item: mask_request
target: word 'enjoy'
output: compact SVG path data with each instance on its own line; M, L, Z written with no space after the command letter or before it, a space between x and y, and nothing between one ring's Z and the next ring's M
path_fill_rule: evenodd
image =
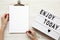
M47 11L41 10L40 14L41 14L49 19L53 20L55 17L55 16L51 14L46 12Z

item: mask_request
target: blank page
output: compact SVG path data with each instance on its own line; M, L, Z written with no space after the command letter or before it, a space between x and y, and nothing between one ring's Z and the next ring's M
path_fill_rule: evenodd
M25 5L27 6L14 6L10 5L9 8L9 12L10 16L9 21L9 32L12 33L24 33L29 30L29 6Z

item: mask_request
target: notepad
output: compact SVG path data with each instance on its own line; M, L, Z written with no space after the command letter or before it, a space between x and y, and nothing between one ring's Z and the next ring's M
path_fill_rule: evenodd
M10 5L9 8L9 12L10 16L9 21L9 33L24 33L29 30L29 6L28 5L22 6L16 6Z

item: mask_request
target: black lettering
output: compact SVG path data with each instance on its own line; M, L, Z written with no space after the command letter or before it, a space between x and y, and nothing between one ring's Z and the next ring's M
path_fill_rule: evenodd
M49 25L50 21L47 21L46 25Z
M52 21L49 25L50 28L53 24Z
M52 14L49 14L48 18L51 19L52 18Z
M43 13L44 17L46 15L46 11L44 11Z
M54 16L53 16L52 20L56 17Z
M55 16L49 13L48 13L42 9L40 12L40 14L41 14L46 17L47 17L52 20L56 17Z
M46 18L49 14L49 13L46 15Z
M54 29L55 25L55 24L51 27Z
M48 20L46 19L45 19L44 23Z
M44 11L43 8L40 12L40 14Z
M57 24L55 30L59 27Z
M45 19L44 21L44 25L45 24L50 27L56 30L59 26L55 24L54 23L49 21L50 20Z

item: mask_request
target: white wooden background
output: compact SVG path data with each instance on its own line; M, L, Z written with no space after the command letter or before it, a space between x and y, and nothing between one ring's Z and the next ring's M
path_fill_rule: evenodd
M30 26L31 28L31 24L35 16L39 15L39 13L41 9L45 9L50 11L54 13L51 13L59 17L60 17L60 0L21 0L22 3L30 6ZM9 25L7 25L7 27L5 31L4 40L29 40L29 39L26 34L9 34ZM8 6L12 4L14 4L18 1L16 0L0 0L0 18L4 13L8 13ZM54 40L45 35L41 33L38 33L37 31L37 36L39 40ZM0 20L0 26L1 24L1 18Z

